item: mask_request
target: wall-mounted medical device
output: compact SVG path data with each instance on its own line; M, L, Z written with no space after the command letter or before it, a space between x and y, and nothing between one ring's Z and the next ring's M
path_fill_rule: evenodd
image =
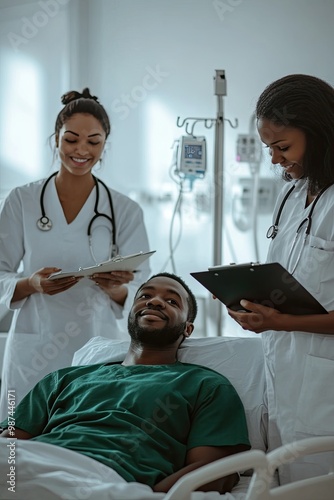
M206 141L205 137L181 136L179 144L179 148L178 169L181 175L185 177L196 177L203 178L206 171L206 160L207 156L206 151Z
M254 194L254 179L251 177L239 177L232 187L232 198L234 211L239 213L243 212L243 218L249 218L251 211L253 202L252 197L257 195L257 214L267 214L272 213L273 207L274 206L277 194L277 190L280 186L275 178L261 178L258 180L256 194ZM238 217L236 215L235 222ZM241 228L236 224L239 229Z
M236 157L237 162L246 162L251 163L260 162L262 153L261 144L259 140L258 136L251 134L239 134L237 138Z

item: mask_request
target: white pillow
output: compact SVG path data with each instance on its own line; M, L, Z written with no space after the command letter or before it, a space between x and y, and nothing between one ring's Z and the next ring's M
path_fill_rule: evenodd
M180 346L178 359L184 362L206 366L224 375L232 383L243 403L247 421L250 441L253 449L267 450L267 413L264 401L265 387L264 362L261 337L205 337L188 339ZM83 347L74 354L72 366L123 361L131 341L113 340L101 337L93 337Z

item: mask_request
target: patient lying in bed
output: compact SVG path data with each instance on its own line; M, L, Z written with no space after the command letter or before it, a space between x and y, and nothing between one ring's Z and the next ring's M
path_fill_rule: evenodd
M34 454L38 456L35 464L43 462L40 458L46 450L45 444L82 455L82 467L91 472L94 462L108 468L128 483L140 483L149 487L151 492L167 492L178 479L190 471L215 460L250 449L244 409L238 394L227 379L209 368L177 361L178 349L183 340L191 335L197 310L195 297L185 283L175 275L164 273L153 277L139 288L129 315L128 326L131 342L123 363L111 363L65 368L49 374L24 398L15 411L15 429L9 420L1 424L6 428L0 437L7 438L0 445L0 496L6 493L10 485L8 477L16 478L15 472L8 463L8 446L17 444L22 457L16 465L18 481L29 482L29 476L33 475ZM234 474L201 487L201 491L216 491L223 493L231 490L238 480L238 476ZM45 472L43 490L48 491L47 483L53 478ZM13 437L30 441L23 445L16 442ZM24 464L28 464L29 474L25 475ZM45 493L45 498L57 498ZM44 461L51 460L50 455Z

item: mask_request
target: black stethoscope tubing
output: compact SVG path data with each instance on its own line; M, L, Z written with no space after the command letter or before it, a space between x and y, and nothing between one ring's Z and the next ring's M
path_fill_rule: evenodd
M276 217L274 224L270 226L265 236L268 238L274 239L278 232L278 228L281 215L283 209L285 205L287 200L294 189L296 188L294 184L286 194L281 204ZM298 235L303 225L307 223L305 232L305 236L309 235L311 229L312 219L312 215L316 205L322 195L332 184L331 184L324 187L318 194L314 200L310 211L307 217L301 221L297 229L296 234Z
M112 199L109 189L103 181L93 176L94 181L96 188L96 196L94 208L94 215L90 221L88 225L87 232L88 237L91 238L91 234L92 226L93 222L99 217L103 217L107 219L111 224L112 228L112 247L114 252L116 248L116 226L114 210ZM46 215L44 203L45 190L49 182L58 172L56 172L49 176L46 180L43 185L40 197L40 207L42 216L38 219L37 224L40 229L46 231L50 230L52 227L52 223L48 216ZM100 193L98 183L99 181L104 188L105 188L108 198L110 205L111 217L106 214L101 213L98 209Z
M278 226L280 219L282 211L288 198L292 192L295 188L294 184L286 194L279 208L274 224L271 225L267 231L266 236L269 240L269 238L274 239L276 236L278 232Z
M46 180L43 185L40 197L40 207L42 216L37 221L37 226L42 230L48 230L52 228L52 223L50 219L46 215L44 204L44 197L46 188L48 184L52 177L54 177L59 172L55 172L48 178Z
M104 182L94 176L93 177L96 188L96 196L94 208L94 215L91 220L88 226L87 230L87 234L90 238L91 234L91 230L93 222L99 217L103 217L107 219L111 223L112 229L112 244L114 248L116 245L116 225L113 204L110 192L108 188ZM100 195L98 183L99 181L105 189L108 197L110 208L111 213L111 217L106 214L101 213L98 209L99 199L99 193Z

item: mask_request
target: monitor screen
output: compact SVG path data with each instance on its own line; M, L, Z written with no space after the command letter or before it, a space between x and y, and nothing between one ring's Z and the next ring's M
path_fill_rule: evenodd
M185 145L185 157L186 159L190 159L201 160L202 158L202 145L195 145L187 144L189 145Z

